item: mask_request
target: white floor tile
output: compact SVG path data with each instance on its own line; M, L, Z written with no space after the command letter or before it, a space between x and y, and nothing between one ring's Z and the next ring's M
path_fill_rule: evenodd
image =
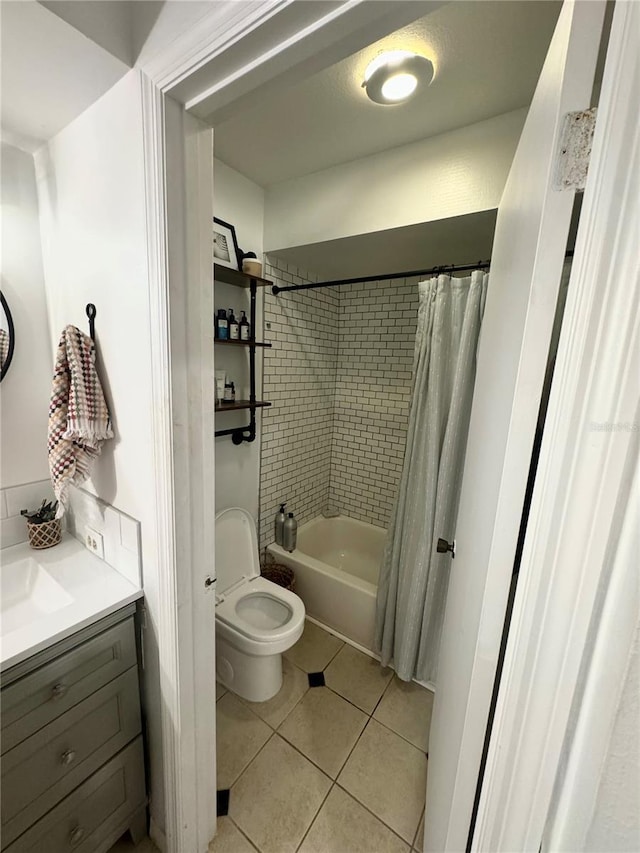
M306 672L318 672L324 669L344 644L337 638L317 626L313 623L306 620L303 635L293 647L284 653L285 658Z
M345 762L367 722L367 716L354 706L326 687L317 687L309 690L278 730L280 734L331 777L335 778Z
M424 751L428 752L428 741L433 702L433 693L426 689L412 682L405 682L395 676L373 714L374 718Z
M231 790L229 815L242 831L262 853L294 853L320 807L331 785L330 779L278 735L274 734L268 743L248 768Z
M242 700L250 709L270 726L275 729L279 726L304 695L309 688L307 673L295 666L287 660L283 658L283 686L277 695L267 702L255 703Z
M247 840L233 823L229 817L222 816L217 818L217 828L216 835L213 840L209 843L208 849L208 853L255 853L255 847Z
M425 815L423 810L422 816L413 844L413 849L419 852L417 853L422 853L424 845L424 825Z
M299 850L299 853L408 853L410 847L340 787L335 786L331 791Z
M272 734L272 730L240 701L234 694L228 692L216 704L217 724L217 789L230 788Z
M338 783L410 844L413 842L425 802L427 760L424 753L391 731L371 719L338 778Z
M327 686L334 690L367 713L371 714L379 701L393 675L392 669L382 668L379 662L349 645L345 644L328 666L325 672L325 679Z

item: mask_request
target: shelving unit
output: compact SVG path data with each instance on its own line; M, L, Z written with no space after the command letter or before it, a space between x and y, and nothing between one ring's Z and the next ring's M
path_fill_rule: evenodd
M267 348L271 348L271 343L261 342L253 340L246 341L226 340L222 340L216 339L215 341L216 345L231 346L251 346Z
M215 405L215 411L217 412L238 410L267 407L271 406L271 402L257 401L252 402L248 400L237 400L232 402L217 402Z
M245 427L236 427L214 431L216 437L231 435L234 444L239 445L245 442L254 442L256 435L256 424L255 413L256 409L271 406L269 402L256 400L255 389L255 357L257 348L270 348L271 344L253 339L246 341L240 341L220 340L216 339L214 344L225 347L247 347L249 351L249 400L237 400L230 403L218 402L215 406L215 413L221 413L242 410L248 410L250 414L250 423ZM239 271L214 263L214 280L250 290L250 325L254 335L256 324L256 296L258 287L273 287L273 282L266 279L251 276Z

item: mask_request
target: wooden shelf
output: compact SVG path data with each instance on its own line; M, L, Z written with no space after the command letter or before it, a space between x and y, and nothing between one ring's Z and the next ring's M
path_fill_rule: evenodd
M254 341L254 340L245 341L227 340L225 339L221 340L216 338L213 343L229 346L251 346L269 348L273 347L271 343Z
M224 403L225 402L216 402L215 407L215 412L232 411L246 409L253 409L257 408L268 407L272 405L270 402L258 401L253 402L246 400L235 400L237 401Z
M253 280L258 287L273 286L274 282L270 280L249 275L234 269L223 266L219 264L214 264L214 280L245 288L249 288Z

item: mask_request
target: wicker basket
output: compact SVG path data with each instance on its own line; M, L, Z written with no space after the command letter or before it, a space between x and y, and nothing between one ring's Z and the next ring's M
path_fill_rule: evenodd
M60 519L54 519L52 520L38 524L34 524L27 522L28 535L30 547L37 550L44 549L57 545L61 541L62 533L62 528Z
M282 564L275 563L271 563L261 567L261 575L270 581L280 586L293 592L295 591L295 577L292 569Z

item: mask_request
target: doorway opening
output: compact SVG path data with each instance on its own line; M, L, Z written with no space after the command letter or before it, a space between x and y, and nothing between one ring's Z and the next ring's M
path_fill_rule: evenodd
M342 233L329 230L345 211L345 206L335 203L336 196L335 187L329 183L328 176L321 173L325 171L334 172L330 177L335 177L335 172L340 171L338 166L328 166L326 170L322 169L317 169L307 175L301 175L285 178L269 186L260 193L260 185L258 184L258 192L249 184L256 183L249 177L222 160L217 167L218 177L214 200L216 214L220 220L235 227L237 231L237 236L242 249L261 254L264 266L262 272L268 272L266 265L270 264L272 276L274 269L281 278L278 286L282 289L292 284L301 284L305 281L310 284L314 284L314 279L327 277L316 271L318 263L332 263L338 251L331 251L325 258L323 262L318 252L319 248L324 248L320 244L332 244L331 249L336 250L346 245L340 241L351 240L367 233L379 238L381 234L387 237L391 231L399 232L403 229L439 221L438 219L423 219L418 222L411 222L406 225L400 225L392 221L392 227L381 228L370 225L371 230L352 233ZM261 543L268 548L271 543L264 541L263 536L268 540L271 523L267 514L261 512L263 505L262 498L269 483L266 477L263 484L260 471L264 469L261 453L256 451L255 445L260 441L264 450L268 413L264 413L257 422L256 442L246 442L247 446L239 446L231 447L232 442L226 439L224 451L218 454L219 458L217 465L218 475L223 474L222 478L216 476L217 499L217 510L222 509L226 505L243 505L238 496L244 488L244 496L250 495L249 500L246 505L252 515L259 523L258 531L261 538ZM238 216L233 222L233 212L230 216L221 209L221 198L224 194L225 179L228 188L235 180L236 188L229 193L229 207L231 211L233 201L241 200L241 205L245 205L243 216L247 214L246 200L262 195L263 199L277 215L270 219L266 215L266 206L263 215L262 227L263 243L261 248L256 243L252 246L244 236L240 236L240 221ZM267 319L267 299L269 294L263 290L264 303L262 320L264 335L262 342L266 342L267 332L273 331L284 334L283 341L287 343L299 343L300 337L307 338L306 334L302 336L299 333L303 323L307 322L309 318L303 316L306 307L309 303L300 304L300 317L294 317L293 328L283 328L287 323L291 324L292 314L291 309L281 308L279 316L273 306L273 319ZM276 394L280 390L277 386L282 383L286 394L287 379L284 373L284 368L290 366L294 368L291 372L292 377L302 374L306 365L304 357L298 362L292 356L287 363L282 364L274 363L273 367L277 371L274 375L273 390ZM303 240L304 228L309 226L309 219L312 218L312 224L319 228L320 214L324 212L326 216L326 231L322 232L328 239ZM330 448L328 465L329 473L329 487L328 494L331 495L331 474L333 453L335 430L336 409L335 404L331 416L331 425L330 442L325 442ZM308 488L299 494L305 496L309 492L313 491L312 487L318 486L318 480L315 473L296 463L292 467L306 475L306 484ZM326 376L336 384L338 380L338 362L336 357L336 362L329 360L329 368L325 370L316 370L315 375ZM338 272L338 277L359 279L365 284L363 280L375 274L376 270L370 269L368 273L361 267L348 276L345 270ZM327 516L331 519L333 508L327 498L324 502L322 498L314 498L316 507L322 516ZM243 382L241 375L242 365L238 359L235 364L231 361L229 366L225 368L225 381L232 370L237 372L238 380L233 379L234 386ZM316 269L310 269L307 262L306 270L298 265L305 254L310 255L312 251L316 253ZM303 422L296 411L284 412L287 422ZM329 199L333 190L334 205L322 205L322 190L327 190ZM219 138L224 129L224 122L216 123L214 116L211 121L216 130L216 137ZM415 844L418 840L415 834L410 839L406 833L395 832L409 844ZM266 368L261 375L258 367L258 384L264 386L263 390L266 391ZM230 294L219 289L214 292L217 302L218 296L223 300L229 301ZM327 333L331 329L335 330L335 320L332 328L331 317L327 320L323 317L323 323L317 325L324 325ZM444 265L468 260L448 257L440 262ZM338 297L338 306L324 306L325 310L333 311L335 315L339 314L340 297ZM358 651L362 651L352 644L357 641L345 633L341 635L351 641L348 645ZM297 253L297 264L285 257L287 252ZM326 620L323 627L330 628L329 636L335 636L336 628L329 625ZM238 785L244 779L249 779L244 768L238 778ZM342 196L338 195L337 198L344 198L345 190L348 184L342 180L341 188ZM312 217L305 216L304 206L312 206ZM440 220L447 220L447 225L453 224L448 220L453 220L455 216L440 216ZM318 487L318 494L323 496L327 494L326 486ZM280 424L273 431L274 441L278 442L278 431ZM327 347L328 335L326 334L319 345ZM234 470L242 470L244 476L238 477L233 475ZM385 152L377 152L366 156L378 158ZM224 309L228 323L227 309L215 304L216 311ZM229 411L223 411L219 413L229 417L236 417ZM277 730L273 735L269 735L268 742L279 736ZM256 313L256 329L260 328L261 321ZM246 836L251 837L251 832L259 832L255 828L251 831L247 828ZM231 170L239 174L240 180L229 174ZM303 192L314 184L314 193ZM324 669L310 674L317 676L323 675ZM392 173L394 180L399 184L397 171ZM329 397L333 394L335 400L336 390L329 389ZM233 803L233 788L234 782L231 786L231 803ZM368 206L367 210L373 210L377 213L375 206ZM263 402L270 402L265 392ZM505 126L509 125L509 120L505 120L501 123ZM232 456L231 450L243 455ZM288 238L282 236L287 233L286 229L290 229ZM397 272L402 271L403 266L398 265ZM234 354L229 351L229 357L237 358ZM468 213L458 213L457 216L466 216ZM309 461L310 457L307 453L304 461ZM237 303L238 295L234 294L233 298ZM231 805L231 816L233 821L233 805ZM234 824L239 831L244 831L238 825ZM279 438L281 442L283 433L281 429ZM365 643L359 643L361 647L367 648ZM219 442L224 441L225 437L221 435ZM232 383L224 381L223 387ZM267 329L267 323L272 323L271 328ZM358 160L351 160L347 163L356 163ZM307 276L302 277L301 272L306 272ZM280 461L285 462L286 453ZM254 233L259 233L260 224ZM265 356L265 364L268 358L268 352ZM393 399L391 395L396 392L391 392L388 398ZM358 255L358 263L363 259ZM347 768L344 764L340 772ZM233 304L234 312L235 317L236 306ZM338 342L340 339L340 331L338 331ZM338 178L345 177L343 172ZM471 211L475 214L483 211ZM280 499L287 496L280 494ZM225 176L221 182L220 175ZM337 227L342 227L338 221ZM316 769L322 769L316 764ZM253 226L257 226L254 219ZM398 444L402 444L401 437ZM369 723L365 723L365 730ZM393 832L393 828L386 825ZM260 750L257 755L263 754ZM387 265L386 270L391 271ZM271 294L277 299L277 295ZM340 322L339 316L336 322ZM375 358L375 352L371 356ZM255 115L250 118L255 119ZM310 830L308 826L306 832ZM225 699L224 695L220 698ZM327 464L325 460L325 469ZM394 377L390 378L395 381ZM247 505L252 502L251 506Z

